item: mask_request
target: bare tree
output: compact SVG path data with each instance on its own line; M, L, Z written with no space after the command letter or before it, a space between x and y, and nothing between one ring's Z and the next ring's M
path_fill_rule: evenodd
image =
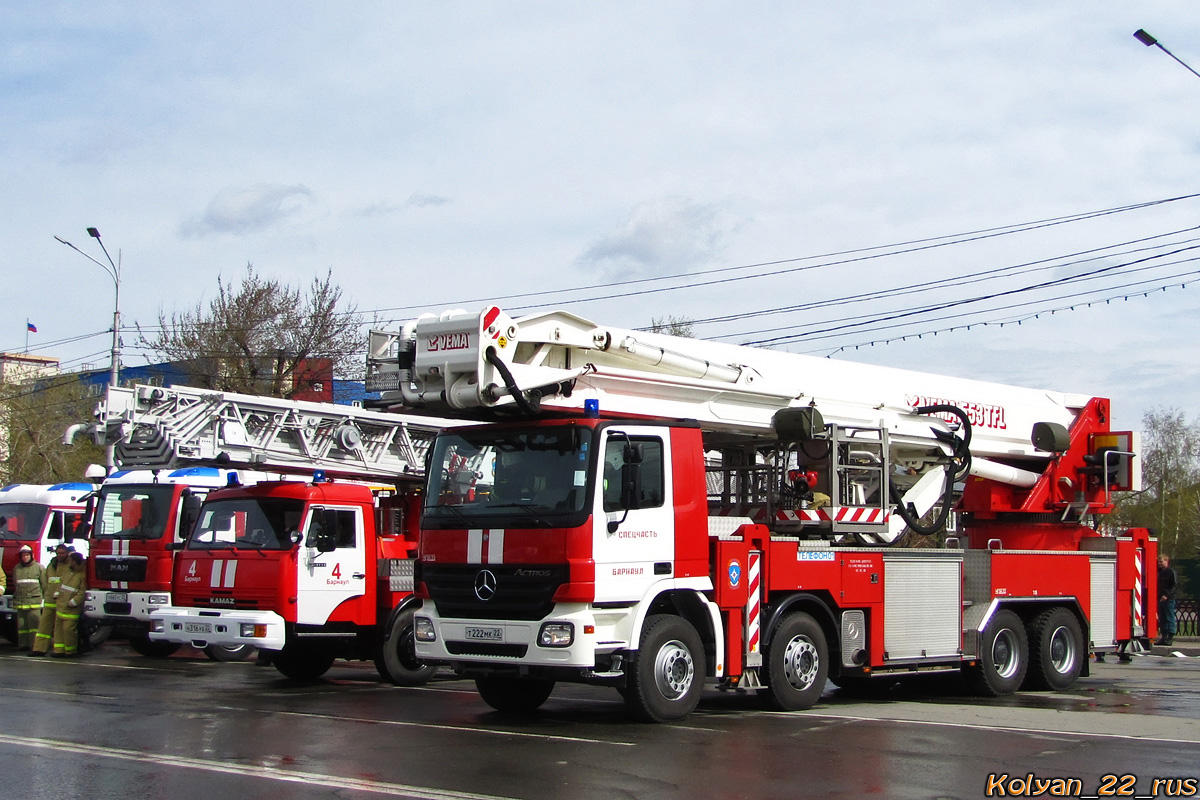
M649 328L651 332L691 338L695 337L693 321L685 316L677 317L672 314L665 317L653 317Z
M2 391L3 408L2 414L6 423L6 456L0 466L4 483L23 483L48 484L82 480L87 465L104 462L104 450L85 437L78 437L74 446L69 447L62 444L63 434L70 425L91 420L96 401L75 375L46 378L35 382L5 385Z
M365 347L361 334L362 319L354 305L343 304L342 289L333 284L330 272L322 279L314 279L307 292L258 275L250 263L239 286L218 279L218 295L205 307L199 302L191 311L159 314L159 331L151 338L138 326L140 342L165 360L179 363L202 388L288 398L303 388L296 385L297 371L314 359L329 359L335 376L361 373Z

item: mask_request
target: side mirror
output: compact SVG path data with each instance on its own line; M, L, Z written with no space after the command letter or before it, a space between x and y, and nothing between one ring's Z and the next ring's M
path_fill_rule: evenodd
M183 493L183 500L179 526L176 532L176 539L185 540L193 529L199 517L202 501L200 497L188 490Z

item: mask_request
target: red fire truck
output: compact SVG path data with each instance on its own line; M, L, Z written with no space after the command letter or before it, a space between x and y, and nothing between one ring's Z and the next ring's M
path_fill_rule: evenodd
M237 482L209 493L201 503L193 491L179 539L162 538L175 554L171 598L149 609L149 643L166 651L184 644L232 651L251 646L270 653L277 668L289 677L311 679L322 675L336 658L372 659L393 682L411 684L427 680L435 670L416 660L411 640L412 573L417 535L415 506L423 476L423 457L440 422L341 406L176 387L139 386L109 390L92 430L101 444L114 443L120 463L156 469L181 469L189 465L221 466L228 477L232 464L297 474L296 479ZM146 506L125 510L121 511L144 519ZM114 487L114 499L124 504L127 498Z
M1107 400L610 328L562 311L513 319L495 307L414 319L398 332L372 332L368 387L383 391L383 405L497 423L442 431L433 445L425 493L416 588L424 602L413 620L417 656L474 677L483 700L500 710L530 710L545 702L557 680L617 687L635 716L648 720L676 720L692 712L705 685L758 690L772 707L793 710L813 706L829 678L844 688L877 685L915 674L960 671L984 694L1001 695L1023 687L1065 689L1089 669L1089 653L1115 652L1155 633L1153 589L1156 542L1143 530L1103 534L1098 523L1113 506L1113 492L1138 489L1135 435L1111 430Z

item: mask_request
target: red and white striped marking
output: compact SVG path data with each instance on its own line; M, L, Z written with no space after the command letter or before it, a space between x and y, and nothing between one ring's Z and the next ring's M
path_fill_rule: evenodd
M761 555L760 551L750 551L747 568L748 594L746 613L747 666L758 666L761 662L760 650L761 628L761 570L760 566Z
M1136 548L1134 554L1135 581L1132 606L1133 625L1134 629L1132 633L1134 637L1144 635L1145 625L1143 602L1144 592L1144 552L1143 548Z
M473 564L504 564L503 551L505 530L501 529L472 529L467 532L468 537L467 550L467 562Z
M130 553L130 545L131 541L128 539L113 539L111 542L111 554L115 556L128 556ZM112 588L118 590L129 590L129 581L111 581Z

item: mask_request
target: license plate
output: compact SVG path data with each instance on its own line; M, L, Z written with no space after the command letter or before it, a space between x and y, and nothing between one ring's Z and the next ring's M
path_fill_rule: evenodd
M466 630L466 638L472 640L495 641L503 641L503 629L495 627L468 627Z
M111 603L128 603L128 594L121 592L108 592L106 602Z
M184 623L184 632L190 634L212 633L212 625L208 623Z

